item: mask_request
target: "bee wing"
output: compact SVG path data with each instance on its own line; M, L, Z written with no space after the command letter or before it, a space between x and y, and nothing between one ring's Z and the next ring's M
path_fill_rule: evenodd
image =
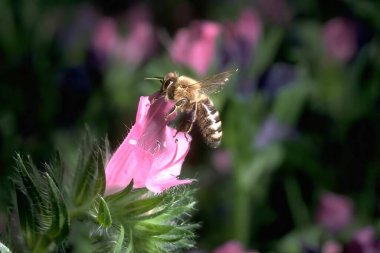
M223 89L226 82L228 82L230 76L234 73L238 71L238 69L233 69L235 70L231 70L219 73L215 75L211 76L192 84L191 86L199 86L200 88L199 87L200 92L208 95L219 92L219 91Z

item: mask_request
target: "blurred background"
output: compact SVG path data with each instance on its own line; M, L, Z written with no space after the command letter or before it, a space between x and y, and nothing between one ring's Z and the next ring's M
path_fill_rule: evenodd
M99 137L108 136L114 149L120 144L134 121L139 97L149 95L159 89L159 84L144 80L145 77L161 76L172 70L198 79L229 69L239 68L225 89L212 97L221 114L224 135L221 147L215 150L204 145L197 129L193 130L193 143L183 169L183 177L196 178L198 206L194 221L201 223L195 252L237 253L252 250L263 252L369 253L380 252L380 85L380 2L376 0L299 0L203 1L61 0L0 0L0 237L4 230L4 222L11 198L9 177L14 170L14 153L30 154L37 164L48 161L58 148L69 165L76 162L79 140L86 125Z

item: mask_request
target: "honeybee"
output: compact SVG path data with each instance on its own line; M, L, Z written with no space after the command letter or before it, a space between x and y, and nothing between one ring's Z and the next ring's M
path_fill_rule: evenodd
M163 78L146 78L149 79L158 79L161 83L160 93L159 97L165 97L165 99L175 102L174 106L168 113L165 118L166 120L176 111L183 113L189 116L181 125L178 130L186 133L187 135L192 130L194 123L197 123L204 140L211 148L216 148L220 145L222 136L222 125L219 114L212 101L209 97L209 95L219 92L224 86L232 74L239 70L235 69L214 75L199 81L183 75L180 76L174 72L167 73Z

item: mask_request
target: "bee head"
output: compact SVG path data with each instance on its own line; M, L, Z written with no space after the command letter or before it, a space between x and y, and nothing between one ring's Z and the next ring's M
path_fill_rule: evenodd
M168 72L164 77L161 82L162 82L160 93L163 95L164 95L169 99L173 99L174 88L173 83L174 85L177 81L178 77L177 73L173 72Z

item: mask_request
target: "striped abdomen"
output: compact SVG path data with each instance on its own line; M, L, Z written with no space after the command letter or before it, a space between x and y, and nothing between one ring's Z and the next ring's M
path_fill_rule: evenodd
M197 124L199 125L200 131L206 143L211 147L215 148L219 146L221 142L222 134L221 125L221 121L218 112L210 99L207 98L198 102L197 109Z

